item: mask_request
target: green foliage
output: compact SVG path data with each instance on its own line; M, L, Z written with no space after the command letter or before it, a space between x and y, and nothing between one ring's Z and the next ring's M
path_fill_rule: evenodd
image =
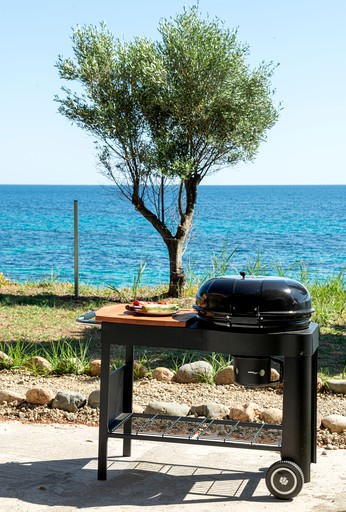
M77 346L74 346L73 340L64 340L64 342L60 341L56 343L50 343L48 347L43 347L41 351L42 356L46 358L52 364L52 373L57 374L82 374L88 372L90 365L90 359L88 356L88 343L79 342Z
M74 59L59 57L56 65L62 79L80 84L85 94L78 94L64 87L65 98L55 97L62 114L101 140L100 156L108 174L112 174L110 159L115 156L116 166L122 173L134 172L131 182L135 179L144 185L150 172L184 180L196 173L202 177L219 166L253 158L265 133L277 120L278 112L272 102L273 92L269 86L274 69L272 64L262 64L252 71L246 62L249 52L248 46L237 41L237 31L226 28L218 19L212 21L201 18L195 6L172 19L161 21L158 28L162 40L154 42L142 36L129 43L114 37L103 22L99 27L91 26L75 27L72 37Z
M41 369L34 366L26 366L27 361L34 356L40 356L45 358L52 366L51 374L68 374L66 373L80 374L87 373L90 366L90 359L88 356L88 343L79 342L76 347L73 339L46 344L26 343L21 340L11 343L0 343L0 350L9 356L11 362L1 360L0 369L24 369L34 374L38 374L43 373Z

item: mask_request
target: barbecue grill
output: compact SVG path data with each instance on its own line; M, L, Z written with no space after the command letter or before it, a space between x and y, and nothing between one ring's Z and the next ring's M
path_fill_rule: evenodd
M198 291L194 307L197 311L200 319L212 322L216 325L225 326L230 328L278 330L285 331L289 330L306 329L310 322L311 316L314 310L311 306L311 296L307 289L298 281L281 277L263 276L246 276L245 272L241 272L239 276L224 276L211 279L205 282Z
M123 438L123 456L131 455L131 440L172 442L281 451L281 461L275 462L268 470L266 476L267 487L274 496L281 499L291 499L299 493L304 482L310 482L310 464L316 461L317 372L318 326L311 321L311 298L307 289L296 281L279 277L248 277L243 273L239 276L217 277L203 284L197 293L195 312L181 312L171 317L147 317L129 312L121 305L113 305L80 317L77 321L101 324L101 377L98 478L105 481L107 475L107 438ZM210 420L206 418L176 417L133 413L133 370L135 345L165 349L178 349L229 354L233 356L235 383L247 386L259 386L273 384L270 380L271 364L277 364L280 370L279 381L283 381L283 421L281 426L225 420ZM110 351L113 344L126 346L125 364L110 373ZM275 442L267 442L274 434ZM246 441L244 434L251 435ZM222 435L216 433L219 428Z

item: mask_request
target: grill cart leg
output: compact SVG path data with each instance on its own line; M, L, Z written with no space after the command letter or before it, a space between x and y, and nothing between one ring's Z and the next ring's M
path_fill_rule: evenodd
M126 363L124 373L123 401L123 412L130 413L132 412L133 396L133 373L134 355L133 346L128 345L130 346L126 346ZM131 456L131 438L123 438L123 456ZM130 419L125 423L124 428L124 434L131 434L132 428L132 420Z
M101 346L101 371L100 394L100 406L99 429L99 438L98 461L98 480L107 480L107 455L108 433L108 407L109 385L110 352L110 344L103 338Z
M313 445L316 441L316 408L315 403L317 398L314 392L313 377L316 371L312 371L312 357L287 357L284 361L284 385L283 408L283 425L281 455L283 461L290 461L296 463L301 469L303 473L305 482L310 482L310 465L314 458L314 450ZM314 364L316 364L316 358L314 358Z

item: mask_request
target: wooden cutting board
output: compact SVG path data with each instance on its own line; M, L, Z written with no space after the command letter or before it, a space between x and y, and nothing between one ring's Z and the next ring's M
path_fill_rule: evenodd
M196 316L196 312L192 310L181 310L173 315L165 316L152 316L141 314L126 310L124 304L113 305L104 307L96 311L96 322L100 323L104 322L111 323L134 324L141 325L179 327L186 327L187 323Z

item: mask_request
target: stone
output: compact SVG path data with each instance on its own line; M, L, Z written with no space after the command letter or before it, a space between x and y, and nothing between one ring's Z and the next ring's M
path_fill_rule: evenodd
M0 367L4 366L5 367L9 367L13 365L13 363L14 363L12 358L8 356L5 352L1 351L0 352Z
M281 425L282 423L283 414L281 409L272 407L270 408L266 408L260 413L259 417L264 423Z
M324 390L324 385L323 380L319 377L317 377L317 392L322 392L320 391Z
M205 382L213 378L213 369L211 364L205 361L195 361L197 362L188 363L181 366L178 370L175 380L180 383L192 383Z
M26 400L28 403L40 405L45 405L50 404L53 400L55 396L54 392L51 389L47 388L43 388L35 387L27 391L26 396Z
M159 367L155 368L152 374L153 378L159 381L167 382L171 382L172 381L174 377L174 373L169 369L165 367Z
M98 389L93 391L89 394L88 401L88 405L93 408L97 408L100 407L100 390Z
M144 411L145 414L161 414L175 416L182 416L184 417L188 415L190 411L190 406L185 404L181 404L173 402L165 402L151 401L146 407Z
M220 385L224 385L233 384L234 382L234 371L233 366L229 366L219 370L215 376L215 384Z
M329 429L332 432L342 433L342 432L346 431L346 416L343 416L339 414L332 414L322 418L322 426Z
M192 406L189 413L198 417L202 416L207 418L218 419L224 419L228 416L229 412L229 408L221 404L213 403L209 403L211 404L207 404Z
M0 403L5 402L9 403L17 401L20 401L25 399L24 396L23 396L18 393L11 390L0 390Z
M258 418L264 409L257 404L253 403L252 401L241 406L234 406L230 408L229 413L229 418L232 420L246 422L254 422L257 416Z
M79 393L72 393L65 391L59 391L55 397L52 403L52 408L57 408L69 412L77 412L79 408L83 407L86 403L86 399Z
M46 359L40 356L34 356L30 358L22 365L26 368L33 370L39 373L50 373L52 370L52 366L50 362Z
M322 416L320 412L318 411L317 410L316 419L316 425L318 430L321 426L322 422Z
M280 379L280 375L278 371L274 368L271 368L271 372L270 379L271 382L276 381ZM280 384L282 383L277 383Z
M133 413L142 414L144 412L144 408L137 404L133 404L132 411Z
M134 367L133 365L134 371L134 377L135 379L139 379L147 377L149 374L149 370L145 365L138 361L134 361Z
M327 389L334 393L339 394L346 394L346 379L328 379L327 381L326 379Z
M90 375L92 376L99 377L101 374L101 361L102 360L99 359L91 361L90 366Z

